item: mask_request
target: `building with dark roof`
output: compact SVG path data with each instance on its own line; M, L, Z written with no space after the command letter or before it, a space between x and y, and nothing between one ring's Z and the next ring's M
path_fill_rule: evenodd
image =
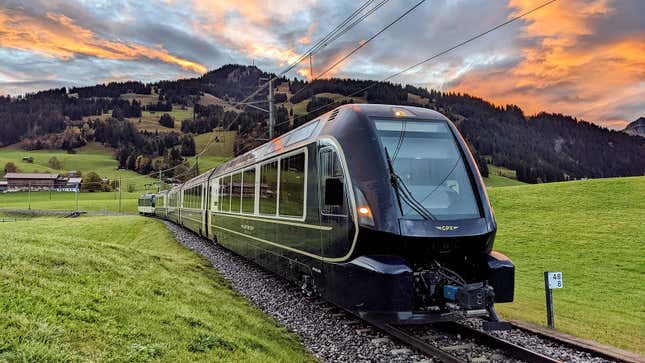
M29 190L34 191L46 191L50 190L55 191L75 191L79 190L82 178L70 178L62 177L58 174L44 173L8 173L4 176L7 182L7 191L25 191Z

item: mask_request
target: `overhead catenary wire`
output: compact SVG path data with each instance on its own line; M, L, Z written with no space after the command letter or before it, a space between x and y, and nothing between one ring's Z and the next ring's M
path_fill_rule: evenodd
M517 15L499 24L473 36L468 38L433 55L409 66L382 79L371 83L367 86L360 89L348 95L344 96L346 98L355 96L368 90L382 82L387 82L411 70L431 61L451 52L454 50L483 37L490 33L495 31L519 20L559 0L550 0L543 3L538 6ZM299 115L298 117L303 118L309 115L344 101L344 99L340 99L333 102L323 105L312 110L303 115ZM279 126L291 121L287 121L274 125Z
M313 80L321 78L346 60L354 54L372 41L404 18L415 10L425 2L428 0L421 0L384 27L353 49L348 53L316 76Z
M266 82L258 87L255 91L241 101L236 103L233 107L242 106L242 111L247 105L248 101L254 97L269 85L273 81L278 79L286 74L308 57L318 51L330 44L348 31L385 4L388 0L383 0L376 5L360 18L352 23L350 22L360 14L374 2L374 0L368 0L336 27L320 40L313 45L309 50L302 55L294 62L278 74L272 77ZM202 150L197 156L203 155L208 149L214 140L212 136ZM242 115L239 113L229 125L234 125Z

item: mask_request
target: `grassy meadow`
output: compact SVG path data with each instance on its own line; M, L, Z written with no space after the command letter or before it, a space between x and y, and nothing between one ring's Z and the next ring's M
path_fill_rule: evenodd
M496 166L489 164L488 166L489 172L489 176L483 179L485 184L488 188L493 187L502 187L509 186L526 185L526 183L517 180L515 171L501 167Z
M99 361L128 362L159 361L190 362L271 361L292 362L315 361L302 347L296 338L233 291L227 282L215 272L210 263L177 243L167 229L157 220L139 217L86 217L67 219L46 217L35 220L0 223L0 280L2 284L0 291L0 362L94 362Z
M97 143L89 143L88 145L75 149L77 154L69 154L62 150L44 150L28 151L20 149L17 145L0 148L0 177L2 177L4 166L9 162L13 162L18 168L20 172L31 172L54 173L65 174L69 171L79 171L85 174L92 172L96 172L102 177L112 180L117 179L121 176L125 188L128 183L134 185L136 191L140 191L145 190L145 185L155 181L151 178L142 176L131 170L117 170L118 162L113 156L114 150ZM47 164L51 157L56 157L62 164L62 168L58 170L53 169ZM22 161L22 157L33 156L33 163L29 163Z
M558 330L643 354L645 349L645 177L602 179L488 189L499 227L494 248L509 256L516 265L516 288L515 303L497 305L504 318L523 320L545 325L546 321L543 276L544 271L563 271L563 288L554 292L555 325Z
M28 209L55 210L74 210L76 207L76 195L72 192L31 192L30 196L28 192L13 192L9 193L0 194L0 209ZM96 211L119 212L119 192L83 192L78 194L78 205L79 209L87 211ZM141 190L130 193L123 191L121 195L121 212L137 213L137 203L138 197L145 191Z
M183 120L193 118L193 107L184 107L174 105L172 111L168 112L160 111L156 112L146 111L142 111L142 114L140 118L127 118L140 130L145 130L153 132L155 131L164 132L173 131L181 132L181 125ZM173 129L162 126L159 122L160 117L165 113L167 113L175 119Z

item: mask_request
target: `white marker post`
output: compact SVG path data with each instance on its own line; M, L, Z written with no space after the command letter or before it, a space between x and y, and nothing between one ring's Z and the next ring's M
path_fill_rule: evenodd
M544 272L544 278L546 298L547 317L547 321L549 328L554 329L554 319L553 300L552 289L559 289L563 287L563 281L561 272Z

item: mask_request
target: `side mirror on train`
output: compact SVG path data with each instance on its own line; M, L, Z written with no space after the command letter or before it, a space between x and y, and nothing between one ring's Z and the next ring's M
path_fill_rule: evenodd
M344 185L343 181L339 178L327 178L325 181L325 189L324 204L331 206L340 206L344 204Z

